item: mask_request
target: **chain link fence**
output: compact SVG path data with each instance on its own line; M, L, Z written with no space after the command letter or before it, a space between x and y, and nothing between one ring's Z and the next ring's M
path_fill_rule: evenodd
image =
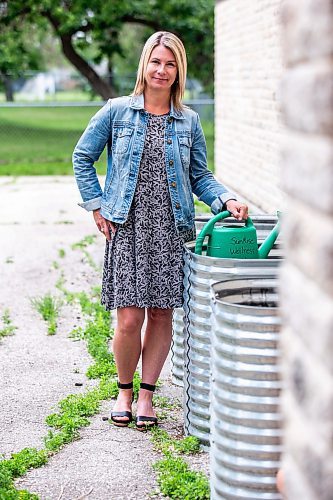
M61 175L72 174L71 155L74 147L92 115L104 104L100 102L44 103L25 104L5 103L0 104L0 175ZM186 104L199 113L205 132L207 143L210 167L213 168L214 112L214 100L204 99L187 101ZM105 171L105 152L97 164L97 169L102 175Z

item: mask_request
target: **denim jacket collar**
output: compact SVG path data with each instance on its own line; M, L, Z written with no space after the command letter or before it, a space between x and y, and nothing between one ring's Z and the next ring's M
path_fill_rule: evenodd
M139 110L144 109L144 96L145 95L141 94L139 95L131 96L130 105L129 105L131 108ZM170 114L173 118L178 119L185 119L184 115L183 114L180 110L176 110L173 105L173 103L171 100Z

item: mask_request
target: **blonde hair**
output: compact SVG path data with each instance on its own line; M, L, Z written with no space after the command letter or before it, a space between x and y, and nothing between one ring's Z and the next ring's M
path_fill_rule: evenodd
M171 88L171 97L174 108L179 110L183 108L182 100L184 95L187 69L187 61L185 49L183 44L177 36L169 32L161 31L155 33L148 38L143 48L140 59L137 72L137 80L132 95L139 95L143 93L145 88L145 78L147 67L152 51L156 46L161 45L171 50L175 58L177 67L177 77Z

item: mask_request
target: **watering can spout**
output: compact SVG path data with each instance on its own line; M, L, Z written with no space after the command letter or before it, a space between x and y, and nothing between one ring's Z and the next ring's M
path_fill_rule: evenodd
M267 258L269 253L273 247L276 240L279 234L280 230L280 221L277 222L277 223L269 234L261 245L258 250L260 260L261 259L265 259Z

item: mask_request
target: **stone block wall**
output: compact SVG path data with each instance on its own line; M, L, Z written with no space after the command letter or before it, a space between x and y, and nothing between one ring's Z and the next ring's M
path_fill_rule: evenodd
M225 0L216 2L215 15L215 170L217 177L229 187L267 213L274 213L278 208L283 210L283 198L279 183L279 153L282 127L280 118L279 87L282 71L282 64L280 32L280 8L281 0Z
M281 288L284 328L282 333L283 365L285 388L283 399L283 409L285 421L285 453L283 463L287 499L318 500L333 500L333 494L333 30L333 2L329 0L284 0L281 9L283 53L286 68L282 83L281 95L283 119L286 129L282 146L281 165L282 188L286 192L287 204L283 227L284 240L286 245L286 262L282 269Z

